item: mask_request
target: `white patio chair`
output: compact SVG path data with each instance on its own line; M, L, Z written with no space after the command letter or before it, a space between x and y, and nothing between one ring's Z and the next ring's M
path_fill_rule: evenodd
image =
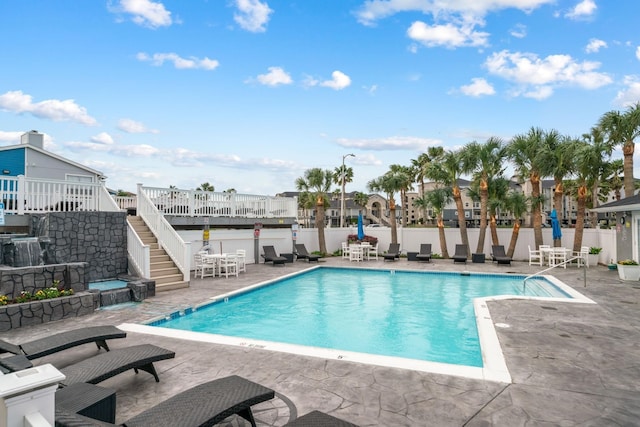
M237 249L236 251L237 265L238 272L246 272L246 250L242 249Z
M342 259L350 259L349 246L347 242L342 242Z
M589 251L589 247L587 246L582 246L580 250L581 251L575 252L574 250L573 255L573 257L579 257L576 259L577 267L581 267L583 265L587 267L589 267L588 257Z
M528 248L529 250L529 265L538 265L542 266L543 264L543 255L540 250L532 250L529 244Z
M567 262L566 264L567 258L567 249L565 248L555 247L550 250L549 255L549 265L552 266L557 266L555 265L561 266L566 270Z
M370 259L375 258L375 260L378 260L378 245L377 243L374 245L370 245L367 249L367 254L366 252L367 260L372 260Z
M355 245L349 245L349 260L352 261L363 261L363 248L362 246L358 244L353 244Z
M219 260L218 271L220 276L224 275L226 279L231 275L238 277L238 262L236 254L224 254Z

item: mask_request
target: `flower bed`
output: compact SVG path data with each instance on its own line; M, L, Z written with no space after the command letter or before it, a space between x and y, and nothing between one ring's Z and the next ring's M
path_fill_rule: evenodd
M74 293L73 289L66 290L59 287L60 283L59 281L54 281L54 285L48 288L41 289L32 294L26 291L22 291L16 298L11 299L6 295L0 295L0 306L19 303L51 299L60 297L73 295Z

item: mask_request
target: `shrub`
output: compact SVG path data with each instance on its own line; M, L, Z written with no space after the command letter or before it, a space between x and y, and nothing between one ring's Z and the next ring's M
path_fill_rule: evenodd
M348 235L347 239L348 243L365 242L367 242L374 246L378 243L378 239L376 237L372 236L365 235L363 239L362 240L358 240L358 238L357 234L351 234L353 235Z
M596 247L590 247L589 250L589 254L599 254L602 250L602 248Z
M0 295L0 306L16 303L22 303L26 302L50 299L65 296L73 295L74 293L73 289L66 290L58 288L59 281L54 281L54 286L44 289L39 290L34 294L29 293L31 292L22 291L19 296L11 300L5 295Z
M639 265L637 261L630 259L626 259L624 260L620 260L619 259L618 264L623 265Z

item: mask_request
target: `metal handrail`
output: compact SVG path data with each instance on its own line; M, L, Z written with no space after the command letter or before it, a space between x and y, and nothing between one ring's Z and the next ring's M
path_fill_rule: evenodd
M541 271L535 273L525 277L523 280L523 289L526 285L526 281L529 279L560 266L565 265L575 260L580 259L584 259L584 269L583 273L584 279L584 287L586 287L586 265L587 259L581 255L577 255L566 260L558 264L554 264L554 265Z

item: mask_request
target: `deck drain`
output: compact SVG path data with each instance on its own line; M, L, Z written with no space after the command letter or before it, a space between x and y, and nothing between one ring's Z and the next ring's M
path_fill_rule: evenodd
M545 306L541 306L542 309L551 310L557 310L557 308L553 307Z
M559 334L560 337L569 338L571 338L571 336L567 334Z

